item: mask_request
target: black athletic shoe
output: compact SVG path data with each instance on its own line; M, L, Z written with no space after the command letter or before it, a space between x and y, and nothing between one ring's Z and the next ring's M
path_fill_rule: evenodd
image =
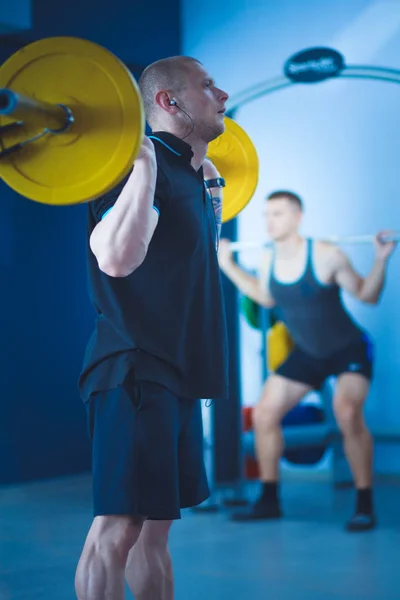
M273 505L265 503L257 502L247 510L234 513L230 516L230 520L237 522L245 522L257 520L267 520L278 519L282 517L282 513L279 505Z
M355 513L355 514L346 525L346 530L349 532L362 532L367 531L373 529L376 525L376 517L372 514Z

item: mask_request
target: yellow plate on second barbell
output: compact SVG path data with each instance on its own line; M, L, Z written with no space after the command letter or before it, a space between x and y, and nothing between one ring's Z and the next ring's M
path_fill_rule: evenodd
M0 88L9 88L18 93L52 104L64 104L73 110L75 123L68 132L55 136L46 136L3 160L0 166L0 174L6 183L20 194L38 202L56 205L74 204L91 200L109 191L130 171L141 146L145 124L144 112L140 92L132 75L124 64L113 54L99 45L81 39L66 37L55 37L32 43L11 56L0 68ZM8 147L38 132L34 120L15 133L4 136L3 144ZM0 125L6 124L10 119L0 117Z
M249 203L253 196L258 183L259 165L257 152L249 136L234 120L225 117L225 132L209 144L207 156L215 165L226 182L226 186L223 191L223 206L222 221L226 222L237 216L242 209Z

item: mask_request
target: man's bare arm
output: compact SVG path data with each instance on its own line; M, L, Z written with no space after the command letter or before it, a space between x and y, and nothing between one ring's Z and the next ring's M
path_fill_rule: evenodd
M108 275L112 277L125 277L138 268L145 258L149 244L154 233L158 220L158 214L153 208L157 174L157 168L153 143L149 139L145 138L139 155L135 163L134 168L126 184L112 209L94 229L90 238L90 246L97 259L99 268Z
M268 290L267 281L269 270L268 264L270 260L264 256L261 261L260 270L260 276L256 277L248 273L237 264L234 260L231 252L229 248L230 241L221 238L218 256L221 269L230 280L239 290L242 294L250 298L255 302L267 308L274 306L274 301L270 295Z
M383 242L379 240L383 232L376 237L375 248L376 254L373 266L369 274L365 277L360 276L353 267L347 256L340 249L335 249L335 282L341 287L363 302L369 304L378 304L384 287L386 271L388 260L396 245L392 242Z

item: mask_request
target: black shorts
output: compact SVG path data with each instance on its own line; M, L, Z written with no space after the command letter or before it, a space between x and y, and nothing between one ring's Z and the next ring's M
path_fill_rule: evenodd
M308 354L298 347L295 347L285 362L277 369L276 373L288 379L307 384L316 389L320 389L325 380L330 376L338 376L344 373L357 373L363 375L369 380L372 378L373 356L373 348L372 343L368 337L364 334L360 338L334 354L327 358L321 359Z
M201 406L200 400L190 400L177 397L162 385L144 381L137 382L132 370L122 386L112 390L93 394L86 404L92 448L93 488L94 516L126 514L151 519L171 520L180 518L180 509L197 505L209 497L209 493L203 455L203 432Z

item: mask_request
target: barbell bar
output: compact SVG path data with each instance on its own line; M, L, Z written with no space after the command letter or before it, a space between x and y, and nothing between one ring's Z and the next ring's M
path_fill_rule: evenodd
M375 242L376 236L371 234L361 234L363 235L340 236L328 236L320 239L320 241L341 245L363 244ZM230 250L234 252L241 252L251 250L258 250L265 247L272 247L272 242L239 241L237 242L231 242L229 245ZM395 232L392 234L381 236L381 241L387 243L400 241L400 232Z
M50 133L59 134L64 132L73 125L74 119L72 112L69 108L63 105L51 104L34 99L17 93L9 89L5 88L0 90L0 115L8 115L23 122L31 120L35 120L37 126L47 129Z

